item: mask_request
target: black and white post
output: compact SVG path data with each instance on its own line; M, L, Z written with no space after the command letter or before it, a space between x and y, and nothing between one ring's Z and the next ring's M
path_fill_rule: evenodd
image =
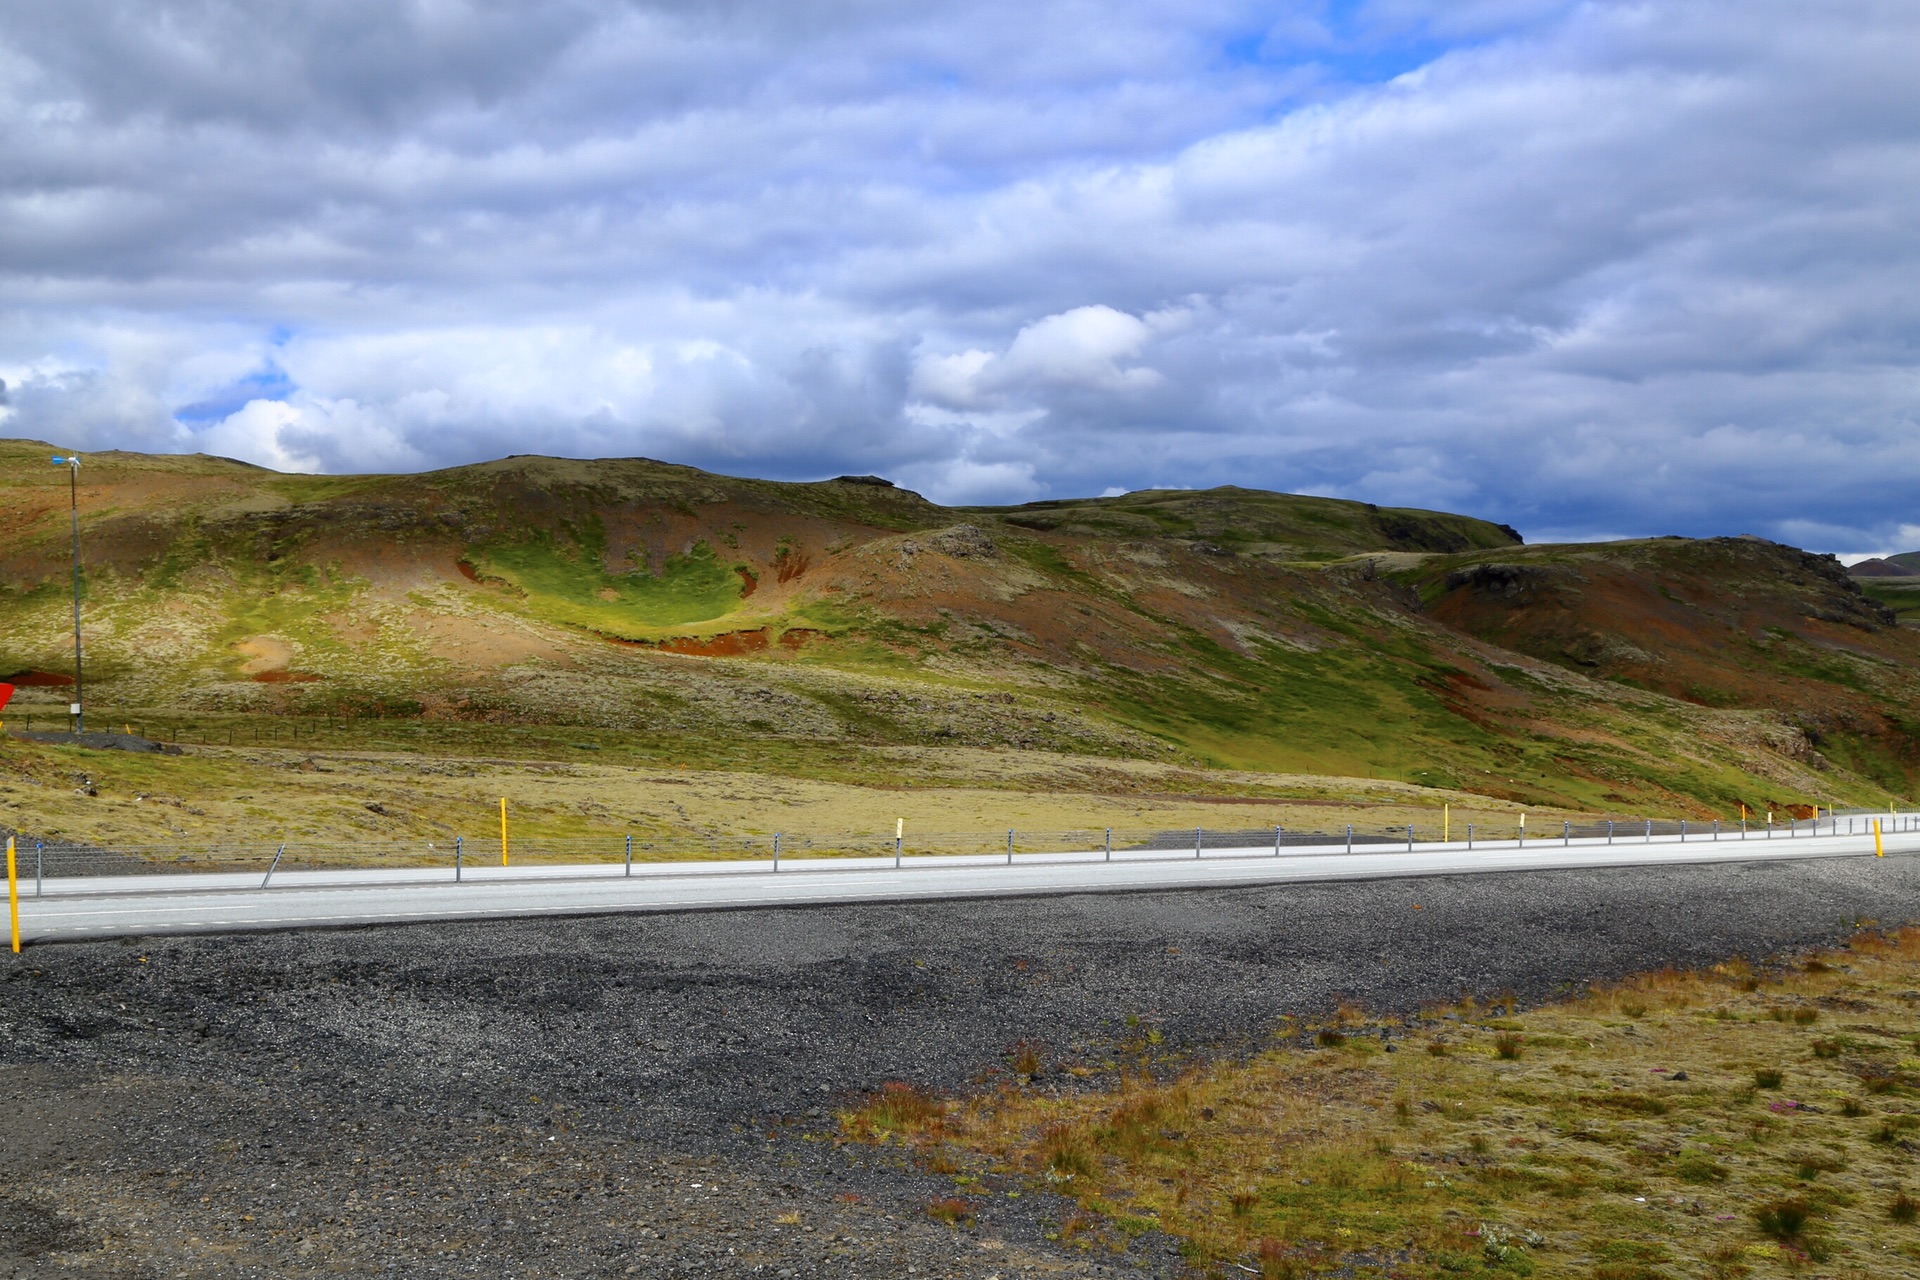
M69 472L72 551L74 642L74 698L69 708L73 721L73 729L76 734L84 731L83 709L84 690L81 627L81 565L77 513L77 477L81 461L77 454L52 456L52 465L68 467Z

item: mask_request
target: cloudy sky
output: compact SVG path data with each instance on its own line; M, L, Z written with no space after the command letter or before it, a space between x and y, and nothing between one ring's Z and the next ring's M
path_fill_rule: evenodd
M301 471L417 470L516 452L649 456L740 474L800 479L874 471L948 502L1006 502L1163 486L1251 485L1472 512L1516 524L1532 538L1753 532L1836 552L1920 548L1920 6L1908 0L1700 0L1664 5L1536 0L242 0L0 0L0 431L82 449L202 450Z

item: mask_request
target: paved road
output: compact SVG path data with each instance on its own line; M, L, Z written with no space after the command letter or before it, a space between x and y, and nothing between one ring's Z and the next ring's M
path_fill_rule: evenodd
M457 883L452 868L372 868L278 873L265 888L260 875L223 873L49 879L38 897L26 881L20 903L21 934L25 943L132 935L326 927L433 920L625 912L669 912L885 901L1145 891L1298 882L1770 860L1874 857L1871 836L1655 839L1651 842L1555 841L1468 850L1460 842L1351 853L1341 846L1291 848L1277 858L1271 848L1208 849L1204 858L1145 851L1021 855L1011 867L1000 857L909 857L897 868L892 859L783 860L776 873L766 861L650 864L610 864L465 867ZM1888 856L1920 854L1920 832L1886 837Z

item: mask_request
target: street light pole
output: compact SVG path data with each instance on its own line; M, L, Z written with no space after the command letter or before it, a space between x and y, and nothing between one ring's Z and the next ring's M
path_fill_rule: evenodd
M75 689L74 699L70 708L76 734L84 732L84 689L81 620L81 565L77 510L77 477L81 461L78 455L53 455L52 465L68 467L70 482L70 509L72 540Z

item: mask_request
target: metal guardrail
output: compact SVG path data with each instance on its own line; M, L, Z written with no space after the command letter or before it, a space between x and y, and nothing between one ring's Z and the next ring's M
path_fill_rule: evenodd
M512 865L661 864L680 862L762 862L777 872L783 859L880 858L994 857L1012 864L1024 856L1051 854L1206 856L1208 851L1271 851L1275 856L1312 851L1384 852L1439 842L1474 849L1691 841L1796 839L1816 835L1870 835L1876 821L1885 835L1920 830L1920 814L1853 812L1772 823L1630 818L1458 824L1345 824L1332 830L1298 830L1276 827L1224 829L1103 828L932 833L796 833L655 837L623 832L555 837L515 833L509 846ZM104 848L69 842L18 840L22 893L41 893L46 879L154 874L259 872L264 886L278 873L305 870L447 868L458 877L465 868L501 864L501 839L457 836L405 841L301 841Z

